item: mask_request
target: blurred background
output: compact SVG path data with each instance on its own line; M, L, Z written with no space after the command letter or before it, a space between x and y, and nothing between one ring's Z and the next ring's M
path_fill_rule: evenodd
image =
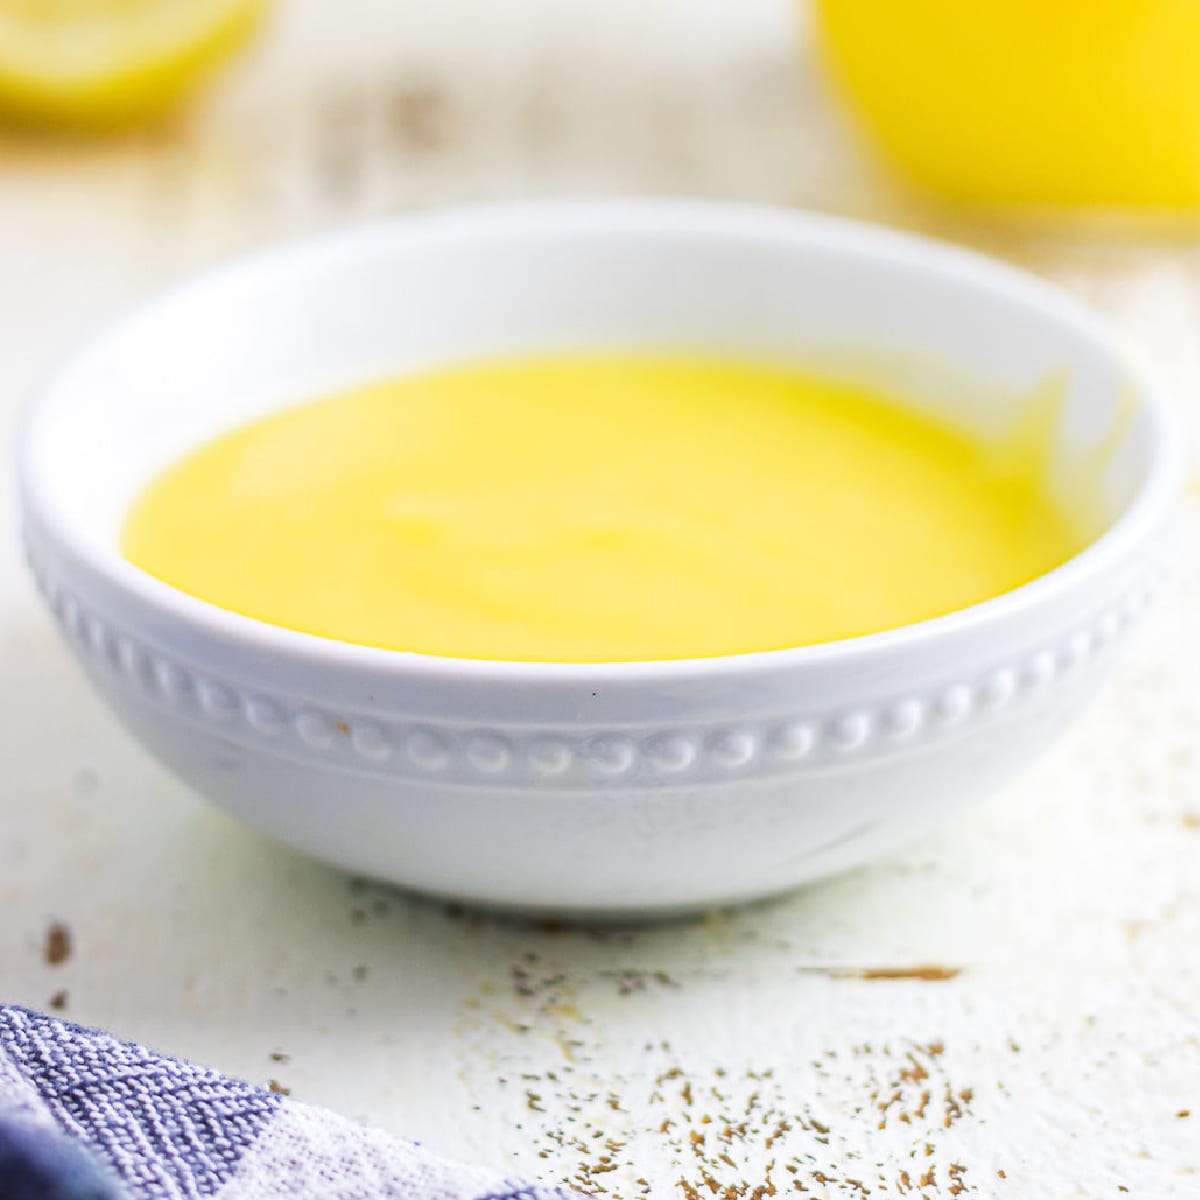
M1195 305L1193 222L1200 222L1200 8L1170 0L1052 0L960 5L947 0L737 0L507 0L504 5L458 0L0 0L0 375L11 394L22 391L79 332L140 295L189 270L258 244L413 208L551 194L682 194L795 205L889 222L966 241L1048 274L1150 336L1167 358L1192 358Z

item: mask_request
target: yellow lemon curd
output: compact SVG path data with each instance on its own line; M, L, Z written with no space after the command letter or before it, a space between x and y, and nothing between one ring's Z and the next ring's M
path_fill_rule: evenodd
M816 0L827 57L856 110L883 148L922 184L956 199L1016 206L1110 206L1174 210L1200 209L1200 2L1180 0Z
M773 366L697 357L608 355L547 357L458 365L367 386L268 416L202 446L154 480L135 503L122 535L128 560L186 593L261 621L341 641L461 658L558 662L604 662L708 657L826 642L921 621L1006 592L1055 567L1078 549L1080 538L1043 492L1034 456L1006 453L906 411L883 395Z

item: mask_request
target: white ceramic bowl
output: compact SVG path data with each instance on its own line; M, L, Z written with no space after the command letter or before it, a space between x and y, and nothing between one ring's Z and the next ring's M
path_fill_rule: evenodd
M236 262L172 292L104 336L65 367L30 412L21 445L24 524L32 570L74 653L129 729L182 779L243 820L318 857L425 891L518 908L599 913L662 911L755 898L858 863L913 837L1026 762L1092 695L1152 586L1178 466L1161 401L1107 333L1065 296L1011 269L950 247L836 220L765 210L682 203L558 203L407 218ZM1047 374L1058 372L1069 394L1055 450L1055 488L1091 490L1085 501L1103 516L1093 544L1058 570L1006 595L933 621L835 644L707 660L582 666L465 661L357 647L260 624L178 593L122 560L117 531L136 491L167 462L216 432L334 386L453 358L551 347L690 347L791 359L886 381L924 407L983 431L1001 429ZM1080 470L1105 442L1117 448L1104 472Z

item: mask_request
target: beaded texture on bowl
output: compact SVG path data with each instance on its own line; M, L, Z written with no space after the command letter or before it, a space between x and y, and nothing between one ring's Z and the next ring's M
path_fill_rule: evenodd
M327 713L280 696L244 691L228 681L211 678L142 644L127 631L113 629L50 579L27 541L27 557L38 588L77 654L117 677L144 702L163 705L185 719L212 724L214 733L243 744L290 742L289 754L387 777L452 777L457 783L600 786L630 782L665 785L826 769L849 760L903 753L1038 696L1048 687L1065 683L1116 642L1144 611L1159 581L1151 576L1128 599L1052 645L1040 647L1016 663L997 665L975 679L955 679L927 692L896 696L870 708L790 715L764 722L664 730L635 738L614 729L579 734L515 726L482 729L387 720L355 714Z

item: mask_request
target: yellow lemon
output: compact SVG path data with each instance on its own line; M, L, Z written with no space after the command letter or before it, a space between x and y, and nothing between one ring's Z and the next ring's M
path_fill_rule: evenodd
M130 124L161 112L186 94L206 73L241 44L257 24L269 0L0 0L0 114L27 123L72 129L106 129Z
M887 153L921 183L951 198L990 204L1029 206L1114 206L1200 210L1200 2L1184 0L816 0L829 64L864 124Z

